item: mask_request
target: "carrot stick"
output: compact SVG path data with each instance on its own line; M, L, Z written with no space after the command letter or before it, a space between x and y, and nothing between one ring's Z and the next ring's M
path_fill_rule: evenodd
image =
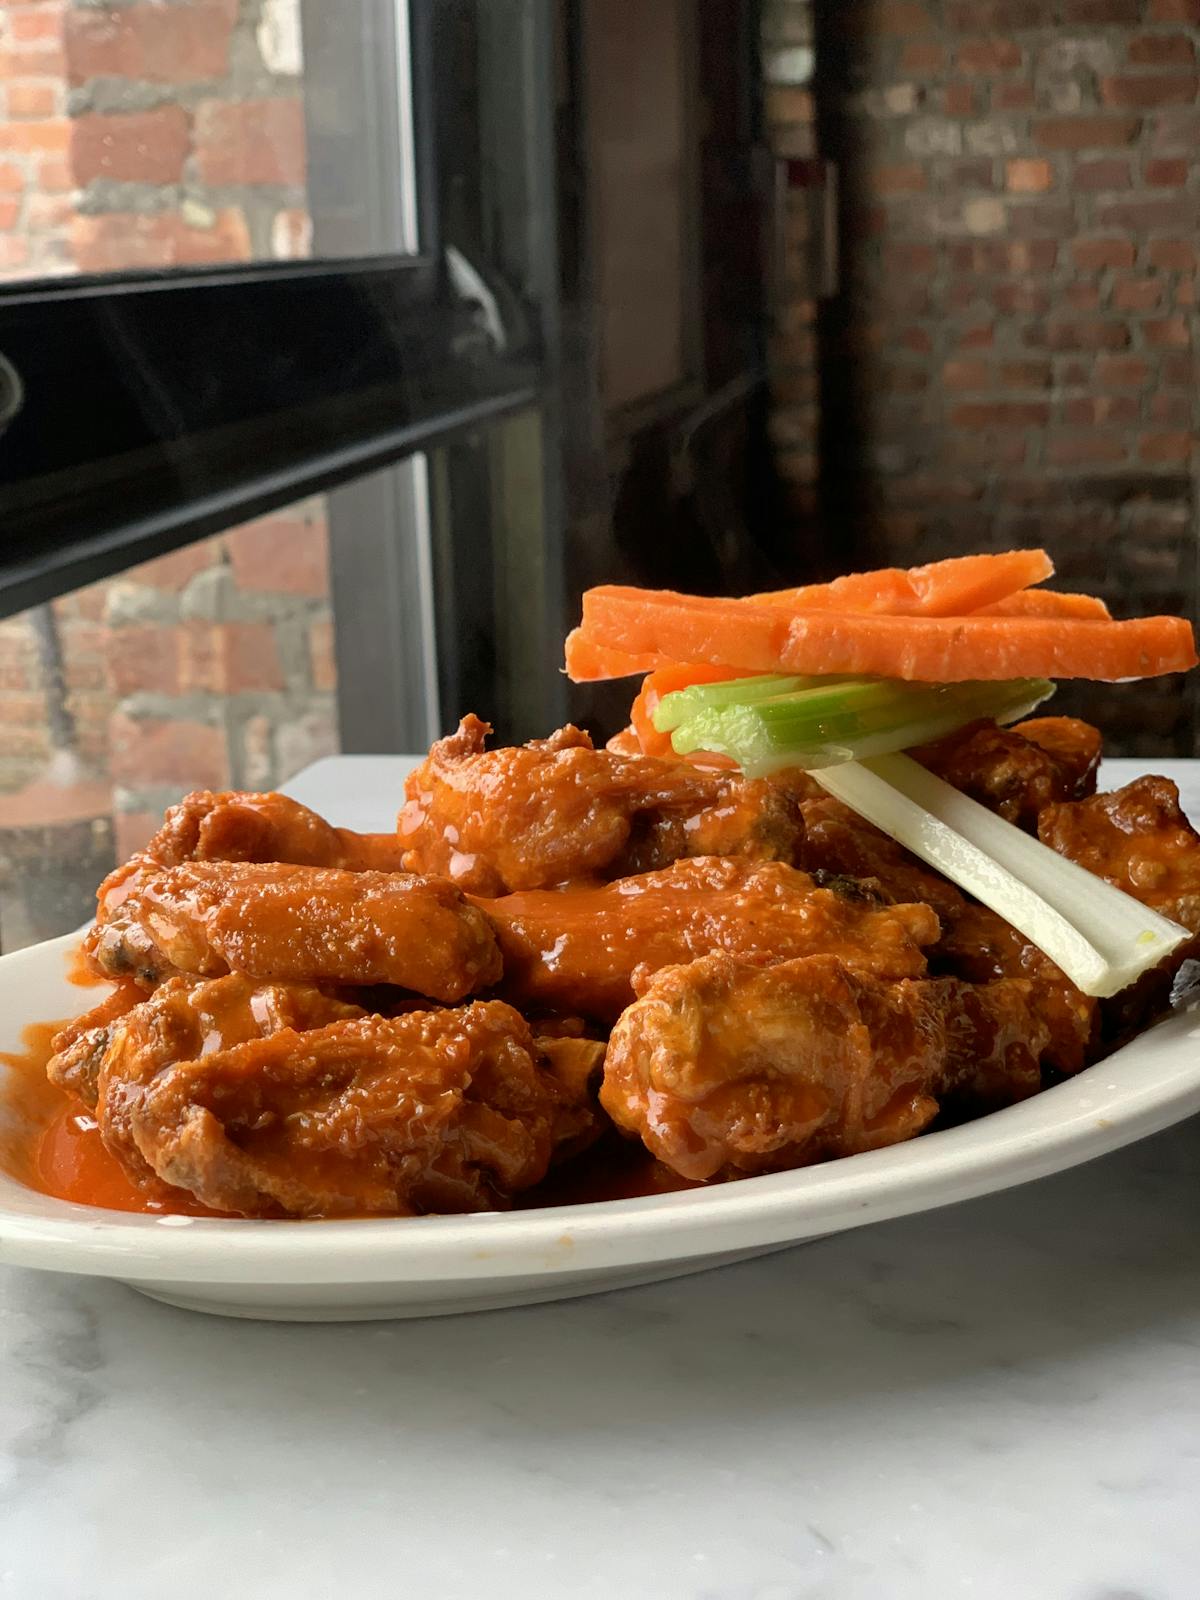
M605 680L657 672L678 665L658 652L628 653L600 644L585 629L576 629L568 637L566 647L566 670L573 682ZM1111 620L1111 612L1102 600L1089 595L1033 589L1013 594L976 614L988 616L1032 616L1074 618L1086 620ZM740 671L732 667L717 669L706 665L702 668L693 664L696 671L721 671L726 679L738 676ZM688 681L710 681L697 677Z
M789 638L779 657L781 670L803 674L836 674L875 676L939 683L1035 677L1117 681L1187 671L1198 664L1191 625L1180 617L1149 617L1120 622L1071 618L1003 617L932 618L852 617L828 613L793 617Z
M993 554L978 554L948 559L909 569L885 569L848 575L828 583L760 594L750 597L754 602L784 605L803 612L815 610L893 615L950 616L966 615L1052 577L1054 566L1044 550L1017 550Z
M599 642L582 627L568 634L565 647L567 676L576 683L613 679L644 674L675 664L669 658L655 652L633 654L609 647Z
M1031 589L1014 594L983 609L977 614L995 616L1031 616L1073 618L1085 620L1111 620L1111 614L1106 604L1097 597L1076 593L1066 593L1037 589Z
M788 608L759 604L749 600L713 599L676 593L612 585L593 588L584 593L582 633L589 645L620 652L619 660L653 658L654 666L688 662L720 665L751 672L776 672L792 618Z
M866 675L935 682L1041 677L1079 677L1113 681L1187 670L1197 664L1191 625L1179 618L1146 618L1127 622L1037 617L889 617L816 612L800 615L778 606L608 586L590 590L584 598L585 631L594 643L634 656L731 666L747 672L783 672L810 675Z

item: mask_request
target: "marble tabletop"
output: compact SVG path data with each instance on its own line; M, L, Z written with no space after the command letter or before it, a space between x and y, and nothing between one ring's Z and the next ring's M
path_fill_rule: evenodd
M1007 1193L862 1230L700 1276L558 1305L428 1322L315 1326L225 1322L171 1310L112 1284L0 1269L0 1596L14 1600L322 1600L329 1596L520 1600L944 1600L1195 1600L1200 1579L1200 1126L1196 1121L1087 1166ZM400 768L325 762L292 788L350 824L371 822Z

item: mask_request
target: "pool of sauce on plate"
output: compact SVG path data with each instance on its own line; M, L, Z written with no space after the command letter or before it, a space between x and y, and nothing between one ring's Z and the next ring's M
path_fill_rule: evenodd
M104 1147L96 1123L84 1107L47 1080L46 1071L55 1035L67 1024L63 1021L30 1024L21 1032L22 1048L15 1052L0 1052L0 1066L7 1069L3 1092L11 1116L10 1127L0 1130L0 1169L35 1191L72 1203L129 1213L218 1216L194 1201L180 1201L138 1186ZM81 946L75 946L66 958L67 981L81 988L107 988L109 983L86 966Z
M16 1113L13 1129L0 1135L0 1167L23 1184L43 1194L72 1203L128 1213L209 1216L218 1215L195 1202L166 1199L135 1184L105 1148L95 1122L85 1109L49 1082L44 1070L52 1052L51 1041L64 1022L31 1024L23 1030L21 1052L0 1052L0 1065L9 1070L4 1099Z
M222 1215L194 1202L140 1188L104 1147L95 1121L84 1107L48 1081L46 1071L54 1037L66 1022L33 1023L23 1030L21 1051L0 1053L0 1067L8 1069L3 1090L7 1106L16 1114L8 1131L0 1129L0 1168L31 1189L67 1202L126 1213L212 1217ZM644 1148L613 1133L607 1135L593 1148L516 1199L520 1210L638 1197L696 1187L654 1160ZM78 951L69 958L69 981L88 987L103 985L83 964Z

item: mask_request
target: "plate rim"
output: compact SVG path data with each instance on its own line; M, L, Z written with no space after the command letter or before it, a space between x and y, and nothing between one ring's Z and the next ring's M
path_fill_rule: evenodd
M429 1283L611 1269L653 1262L696 1260L749 1246L795 1242L974 1198L1066 1170L1148 1136L1200 1112L1200 1048L1188 1050L1182 1041L1200 1037L1200 1005L1179 1010L1103 1061L1022 1103L912 1141L814 1166L697 1190L536 1210L423 1218L375 1218L340 1221L263 1221L144 1216L87 1208L41 1195L0 1171L0 1264L94 1276L200 1283L307 1285ZM0 1008L24 968L49 981L48 962L60 962L63 992L77 994L82 1011L95 1002L90 990L69 986L65 961L80 937L76 932L0 958ZM1146 1073L1146 1056L1165 1054L1157 1072ZM25 1017L4 1028L15 1034L37 1018ZM34 1196L22 1209L14 1209L13 1196Z

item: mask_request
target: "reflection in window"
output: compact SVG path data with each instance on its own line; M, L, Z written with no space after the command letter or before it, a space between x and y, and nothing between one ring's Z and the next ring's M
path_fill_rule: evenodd
M6 951L67 931L89 917L96 884L107 870L146 842L167 806L192 788L274 788L309 763L338 749L325 502L315 499L144 564L120 576L0 623L0 948Z

